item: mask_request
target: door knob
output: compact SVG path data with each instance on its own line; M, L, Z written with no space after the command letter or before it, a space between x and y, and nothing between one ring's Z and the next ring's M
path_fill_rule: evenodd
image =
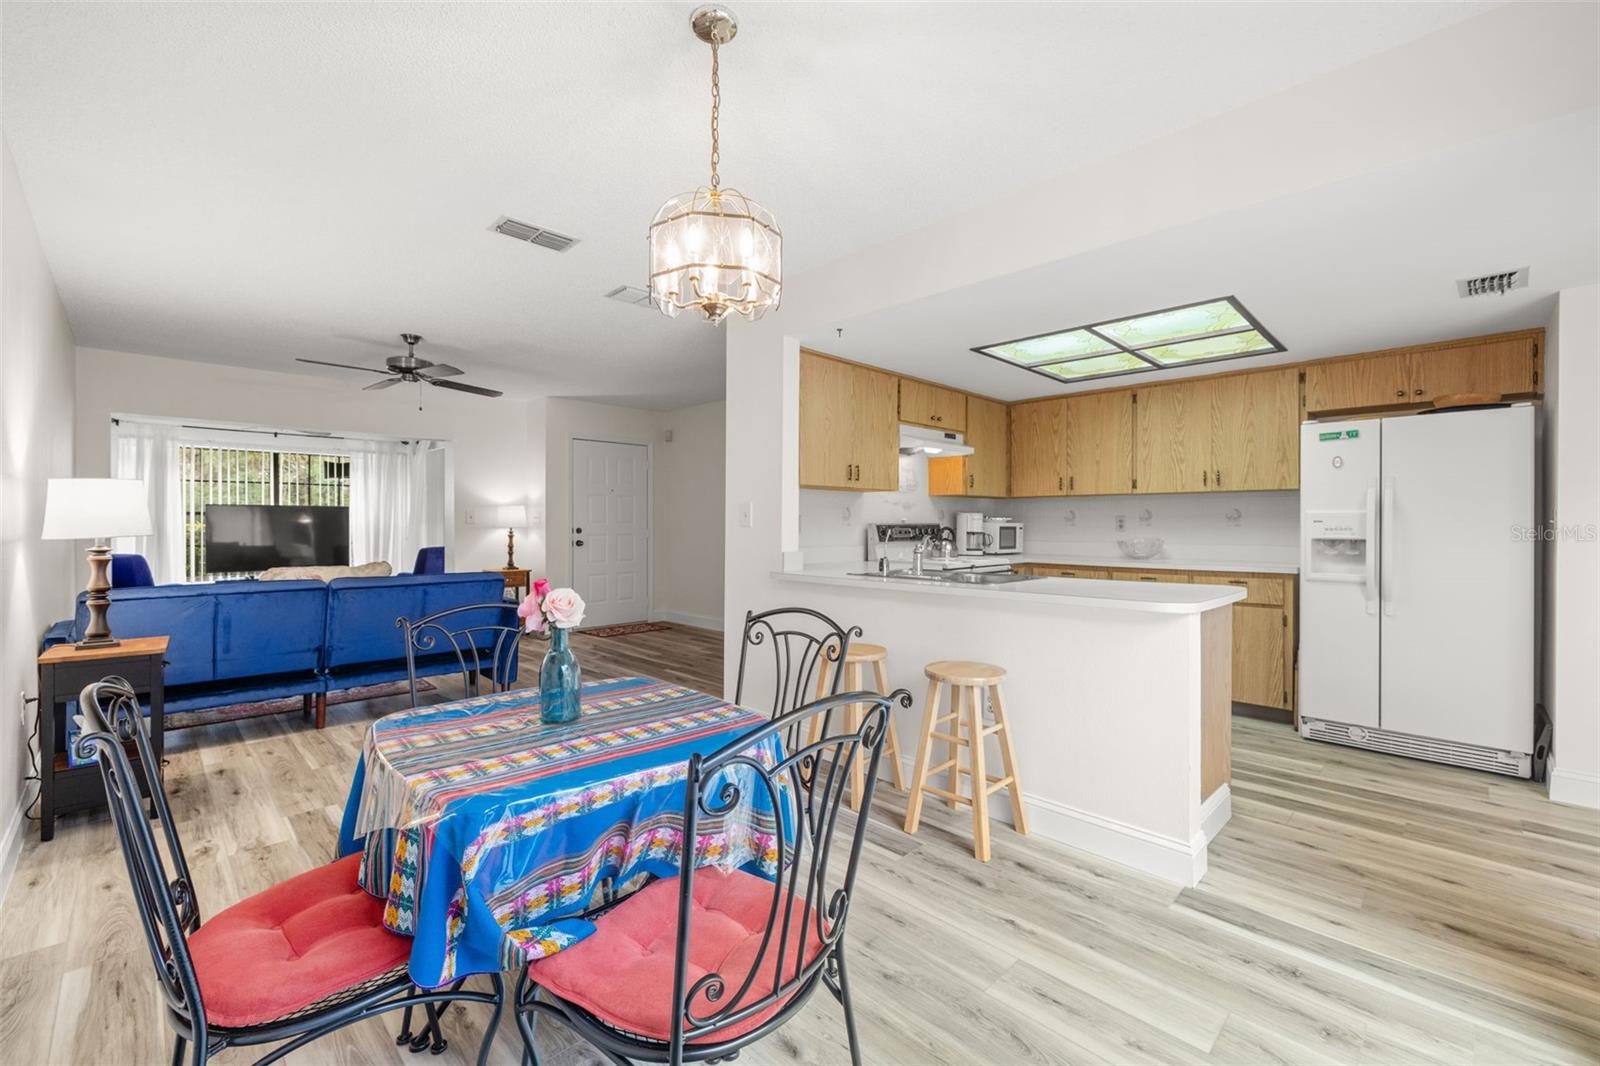
M575 533L580 535L584 532L581 527L575 527Z
M577 539L575 542L575 546L580 547L584 546L584 541L581 539Z

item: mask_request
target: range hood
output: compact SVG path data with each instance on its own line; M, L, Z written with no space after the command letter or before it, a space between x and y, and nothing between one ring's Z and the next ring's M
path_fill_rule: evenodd
M906 455L924 453L932 457L960 457L974 454L974 448L965 444L961 433L903 424L899 428L899 454Z

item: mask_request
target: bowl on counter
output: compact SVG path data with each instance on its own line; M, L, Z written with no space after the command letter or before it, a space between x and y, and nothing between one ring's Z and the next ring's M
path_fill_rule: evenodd
M1117 546L1126 557L1137 559L1150 559L1160 554L1164 547L1164 539L1157 537L1143 537L1137 538L1117 540Z

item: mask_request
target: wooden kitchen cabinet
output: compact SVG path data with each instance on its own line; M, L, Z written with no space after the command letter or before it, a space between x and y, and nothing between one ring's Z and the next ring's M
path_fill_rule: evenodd
M1011 408L1010 429L1010 495L1014 497L1037 497L1066 495L1067 489L1066 453L1067 442L1068 400L1064 398L1019 403Z
M967 424L968 398L966 394L921 381L903 378L899 380L898 404L900 421L936 429L965 432Z
M1068 494L1080 495L1124 494L1131 490L1133 476L1134 414L1133 394L1128 389L1110 392L1071 396L1066 401L1065 462Z
M897 491L898 486L898 379L893 375L803 351L800 366L800 481L801 487L861 491Z
M1189 583L1191 579L1189 573L1185 571L1169 570L1134 570L1112 569L1109 576L1115 580L1175 583Z
M1016 573L1047 577L1061 577L1104 580L1110 578L1110 571L1104 568L1082 567L1070 565L1032 563L1014 565L1013 569Z
M1364 358L1308 365L1305 369L1305 408L1312 413L1383 407L1406 403L1413 390L1413 362L1409 353L1399 352Z
M1286 645L1289 633L1282 608L1238 603L1233 606L1232 667L1234 701L1286 709L1288 702L1287 670L1290 661Z
M973 396L967 396L965 443L974 448L974 454L966 457L929 458L929 495L1003 498L1009 494L1010 449L1008 408L1005 404Z
M1215 386L1213 379L1192 379L1138 389L1135 394L1136 443L1134 489L1139 494L1156 493L1204 492L1212 487L1212 411Z
M1240 374L1214 379L1211 490L1233 491L1298 489L1300 408L1297 369L1286 368L1265 372Z
M1431 404L1438 397L1466 393L1485 393L1503 396L1531 395L1537 391L1541 368L1537 342L1532 336L1520 336L1477 343L1419 349L1412 354L1412 401Z

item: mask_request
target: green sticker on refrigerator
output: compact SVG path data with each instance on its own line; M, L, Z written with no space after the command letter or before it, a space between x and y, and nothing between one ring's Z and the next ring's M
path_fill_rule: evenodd
M1358 439L1360 430L1352 429L1344 431L1328 431L1319 433L1319 441L1323 442L1344 439Z

